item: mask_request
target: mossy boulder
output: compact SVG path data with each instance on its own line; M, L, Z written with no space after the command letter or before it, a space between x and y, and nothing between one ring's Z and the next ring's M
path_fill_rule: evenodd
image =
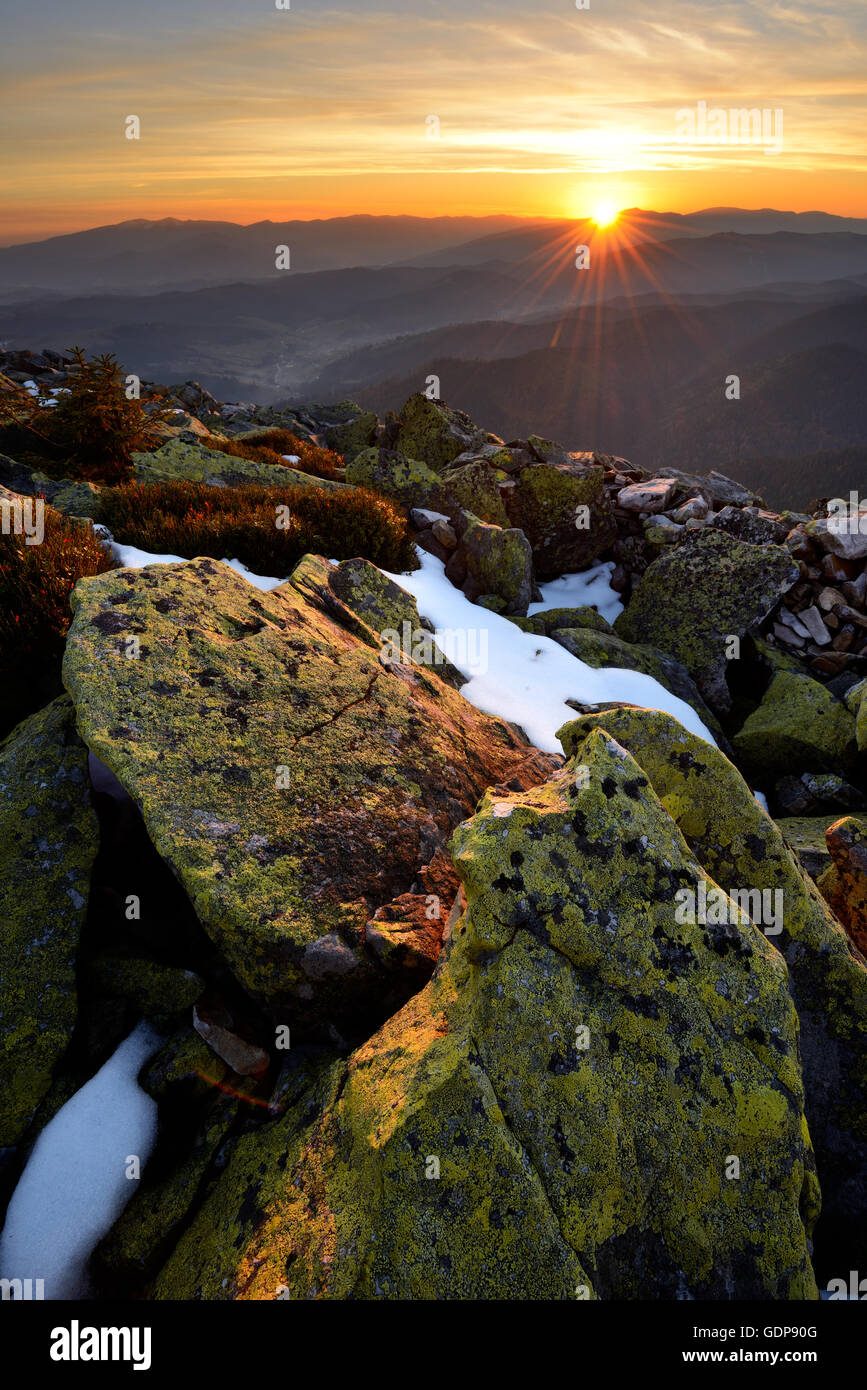
M795 855L804 871L813 879L817 879L830 864L830 857L826 842L826 831L833 818L833 812L818 816L787 816L775 818L775 822L786 843Z
M403 982L386 973L365 944L365 924L377 909L407 890L457 822L469 814L487 785L514 777L539 780L551 759L526 745L509 725L479 712L433 673L410 661L382 664L373 632L365 643L318 595L322 559L300 565L297 578L265 594L223 564L200 558L189 563L120 570L77 584L63 673L84 739L140 808L151 842L181 880L198 918L243 987L261 1006L299 1032L368 1030L402 999ZM124 638L140 638L140 658L129 660Z
M632 643L645 643L674 655L689 671L707 704L721 715L727 714L733 705L726 678L730 637L741 638L770 612L779 597L798 577L797 568L785 548L770 545L759 547L735 539L722 531L706 530L685 531L678 544L666 550L647 569L635 587L628 604L613 625L617 634Z
M86 964L89 987L101 997L120 998L130 1001L139 1017L152 1017L189 1010L205 989L204 981L194 971L164 964L147 957L119 951L101 951Z
M801 870L778 827L758 805L736 768L715 748L691 734L667 714L623 707L584 717L564 726L558 735L568 756L576 752L589 730L603 728L634 757L649 778L660 801L678 825L690 847L716 883L729 892L747 889L782 893L783 931L767 937L787 961L790 989L799 1014L807 1119L816 1153L823 1198L823 1213L817 1237L842 1260L856 1260L867 1243L867 970L815 886Z
M181 481L192 481L225 487L251 483L282 487L311 486L333 489L344 485L331 480L321 479L295 469L242 458L178 438L172 438L154 452L133 454L132 458L135 481L142 484Z
M437 511L445 511L448 506L448 499L442 480L426 463L388 449L371 447L362 450L346 463L346 481L352 485L370 488L391 498L407 510L416 507L428 507Z
M759 705L733 737L733 745L739 765L758 782L771 782L786 773L817 770L844 773L851 767L855 753L855 720L843 704L821 683L801 673L779 671L771 680Z
M3 984L0 1014L0 1147L14 1145L21 1138L50 1084L72 1035L77 1019L76 957L88 901L91 871L99 846L98 825L91 801L86 749L76 733L72 702L63 696L15 728L0 745L0 978Z
M846 708L855 716L855 731L856 745L859 753L867 752L867 697L867 679L858 682L846 692L845 701Z
M325 1074L305 1109L238 1143L225 1173L159 1273L150 1295L159 1299L530 1299L817 1298L807 1243L819 1203L799 1070L797 1022L781 957L752 923L722 928L675 923L674 892L709 880L633 757L600 730L583 740L574 762L532 792L490 792L451 845L467 900L431 982L362 1047Z
M359 411L358 415L342 422L329 425L324 432L324 441L327 447L343 455L345 459L350 460L360 452L374 443L379 425L378 416L372 411Z
M523 531L488 524L469 513L461 513L456 523L459 544L446 563L445 574L473 602L485 597L495 597L503 601L497 612L525 615L533 594L533 566L530 545Z
M363 620L363 625L377 637L380 650L386 659L401 659L408 654L418 664L434 670L439 677L458 689L466 679L451 663L433 640L431 635L420 619L415 599L368 560L359 557L344 562L337 566L328 566L327 585L332 594ZM358 635L364 640L365 632L358 628ZM296 570L296 582L302 577Z
M477 427L467 414L449 407L443 401L430 399L422 392L417 392L409 399L400 413L397 437L397 449L403 456L423 461L433 472L442 473L461 454L475 449L489 442L493 437Z
M507 493L506 506L512 526L523 530L531 544L537 576L543 581L556 578L565 573L577 572L591 563L616 540L616 525L604 484L603 470L571 461L557 464L540 463L521 470L516 476L516 486Z
M497 472L481 461L473 461L445 471L443 481L447 489L448 511L449 516L462 509L472 513L488 523L508 528L510 522L500 495Z
M0 485L21 496L32 497L41 497L58 511L66 515L95 518L99 510L99 487L93 483L66 477L59 479L51 477L37 469L21 464L5 455L0 455Z

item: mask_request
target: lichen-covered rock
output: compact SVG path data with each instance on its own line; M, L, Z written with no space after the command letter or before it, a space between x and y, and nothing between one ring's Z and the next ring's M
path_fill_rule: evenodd
M693 708L720 745L727 747L727 740L715 716L705 703L690 675L677 659L643 644L634 645L626 642L612 633L585 627L577 628L557 626L550 628L548 635L579 659L595 669L611 667L642 672L654 678L661 685Z
M237 457L174 437L153 452L132 454L135 481L142 484L162 482L193 481L216 486L234 486L251 483L285 487L296 486L315 486L332 490L344 485L337 481L321 479L295 469Z
M153 846L177 873L203 926L244 988L261 1005L299 1030L374 1026L402 997L400 984L365 946L365 925L377 908L410 889L416 875L491 782L544 777L552 760L523 743L509 725L482 714L436 676L411 661L387 664L349 628L320 599L306 562L297 579L265 594L224 565L203 558L189 563L118 571L76 585L63 679L76 704L79 728L88 745L140 807ZM124 638L139 636L140 659L130 661Z
M456 524L459 544L448 560L445 571L447 577L473 602L484 596L496 596L504 601L500 612L524 615L533 595L533 563L529 542L522 531L488 524L469 513L461 513Z
M375 440L379 423L377 415L373 412L360 410L356 416L339 423L332 424L325 430L324 439L327 447L341 454L348 460L353 458L362 450L372 445Z
M867 751L867 695L867 679L858 682L847 691L845 698L846 707L855 717L855 732L856 744L859 754Z
M91 483L70 478L56 479L0 453L0 484L20 496L41 497L57 510L69 516L97 517L99 509L99 487Z
M750 776L761 782L772 781L785 773L803 769L845 773L851 766L855 752L855 719L824 685L805 675L780 670L772 679L758 707L733 737L733 745L738 762Z
M817 879L829 865L830 857L826 841L826 831L831 820L830 813L820 816L785 816L776 818L775 822L789 848L794 853L805 872L813 879Z
M530 542L537 576L543 581L581 570L599 556L616 538L616 526L604 484L603 469L570 461L565 463L533 465L517 474L516 485L506 496L506 506L512 526L523 530Z
M143 956L137 956L119 950L101 952L89 961L86 968L89 985L99 996L123 998L130 1001L140 1017L151 1017L189 1010L203 992L205 982L193 971L165 964Z
M826 834L827 844L832 863L818 882L818 888L844 926L855 946L867 958L867 824L851 816L840 819L828 827Z
M241 1139L222 1178L166 1262L151 1291L157 1299L332 1299L817 1298L807 1241L819 1205L799 1069L797 1023L782 958L749 921L723 927L675 922L675 891L709 881L636 762L605 733L597 730L580 746L576 762L530 793L490 793L452 842L467 901L431 983L344 1063L336 1063L306 1105L262 1133Z
M732 702L726 679L728 638L740 638L771 611L780 594L798 578L798 569L785 549L774 546L757 547L714 530L685 531L681 540L653 562L639 580L623 613L614 622L615 631L629 642L647 644L675 655L689 671L706 702L721 716L729 712Z
M785 815L804 816L818 813L823 810L835 809L839 812L859 810L867 806L867 795L837 774L805 772L798 776L788 775L779 779L775 788L775 796Z
M867 971L817 889L798 867L777 826L758 805L735 767L715 748L691 734L667 714L623 707L567 723L558 735L568 756L574 752L590 729L603 728L629 751L647 774L660 801L675 821L698 859L721 888L782 893L783 931L768 937L788 963L790 989L799 1014L807 1115L823 1193L823 1212L819 1233L826 1249L833 1247L840 1258L855 1261L867 1242Z
M397 446L400 453L409 458L421 460L434 472L441 473L462 453L475 450L494 438L478 428L467 414L449 407L440 400L431 400L422 392L417 392L409 399L400 413Z
M366 559L357 557L334 566L319 557L306 556L292 574L293 585L324 603L334 617L367 644L376 648L384 662L411 660L434 671L440 678L457 689L466 683L466 678L448 659L419 615L415 598ZM356 615L361 621L353 624L351 614Z
M385 448L370 447L362 450L346 463L346 481L352 485L371 488L393 499L407 510L417 507L428 507L444 512L448 509L448 498L442 480L426 463Z
M86 749L76 734L72 702L63 696L15 728L0 745L0 979L3 985L0 1012L0 1146L12 1146L20 1139L51 1083L54 1072L69 1043L77 1018L76 954L87 907L91 872L99 844L98 823L91 803Z
M462 509L472 513L485 522L508 528L510 522L499 491L497 471L487 466L484 462L477 460L446 470L443 475L443 482L447 489L448 511L450 516Z

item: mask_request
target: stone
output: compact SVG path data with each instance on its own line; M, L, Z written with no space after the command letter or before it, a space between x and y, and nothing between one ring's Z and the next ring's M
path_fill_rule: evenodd
M851 940L863 957L867 957L867 824L851 815L840 819L829 826L826 832L827 845L832 862L818 882L819 890L845 928Z
M503 528L485 523L469 513L462 513L456 524L459 544L446 564L446 576L461 589L472 602L484 595L495 595L505 600L504 612L525 615L533 593L533 566L530 545L523 532L514 528Z
M282 487L299 486L313 486L332 490L344 486L336 481L321 479L297 470L237 457L174 437L151 453L133 453L132 460L135 479L140 484L181 481L193 481L224 487L251 483Z
M741 484L714 470L704 475L694 475L672 468L665 467L658 470L656 476L660 478L672 478L676 480L679 489L685 493L697 492L705 496L716 506L723 507L730 505L741 507L751 506L759 503L762 499Z
M846 561L856 561L867 557L867 511L847 516L834 517L811 521L805 529L809 537L817 542L821 549Z
M511 525L522 530L530 542L537 577L543 582L567 573L574 573L591 564L617 538L616 524L605 487L603 469L570 462L558 465L536 464L516 474L516 486L506 494L505 503Z
M851 766L855 752L855 721L847 709L819 682L804 674L780 671L772 679L759 705L732 739L736 758L750 775L761 781L799 770L815 770L845 774Z
M819 1203L800 1075L797 1022L782 958L755 926L677 925L674 890L708 883L707 875L635 760L601 728L580 742L572 762L533 792L489 793L451 842L467 905L454 920L432 981L347 1060L336 1062L297 1108L267 1130L239 1139L226 1170L154 1280L151 1296L159 1300L379 1299L383 1300L818 1298L807 1246ZM727 1181L727 1154L740 1159L739 1181Z
M345 473L347 483L357 486L370 488L392 498L407 510L414 508L432 509L439 513L447 514L450 510L446 489L440 477L424 462L387 449L370 447L362 450L347 462Z
M752 507L747 508L739 505L727 505L712 517L710 524L747 543L758 545L772 544L783 545L790 530L790 526L774 513L764 512Z
M455 826L471 812L486 786L513 778L538 780L550 766L551 758L526 745L507 723L482 714L430 671L410 660L382 665L372 630L358 637L359 618L321 599L327 563L309 556L286 583L269 592L258 591L228 567L210 559L112 573L78 583L63 672L85 741L141 809L150 840L181 881L200 922L241 986L264 1011L309 1036L367 1030L402 1001L403 983L385 972L364 943L364 926L378 908L406 891ZM124 637L137 632L141 640L139 660L125 658Z
M804 773L799 776L784 776L776 784L775 793L776 799L784 814L793 816L813 814L823 808L838 808L842 810L858 810L867 806L867 796L846 780L834 774L822 773Z
M727 683L727 643L730 636L742 637L768 615L782 592L798 578L797 568L786 550L774 546L756 547L713 529L685 532L678 545L665 550L648 568L636 584L627 607L614 623L615 632L627 641L647 644L672 654L687 668L707 704L718 714L728 714L732 702Z
M436 539L449 550L456 548L457 544L457 537L455 532L451 525L445 520L437 518L433 523L431 529Z
M87 750L76 732L72 701L62 696L17 726L0 744L0 978L4 982L0 1016L0 1147L17 1145L49 1089L72 1036L78 1016L76 961L89 898L91 871L99 848L99 832L87 774Z
M813 605L808 608L800 611L798 616L802 624L807 630L809 635L818 646L829 645L832 635L828 632L817 606Z
M787 844L800 863L805 873L816 881L831 862L825 839L826 830L833 816L833 811L824 814L780 816L776 823Z
M397 446L400 453L407 457L420 460L435 473L442 473L462 453L475 450L489 441L487 433L479 429L465 413L452 409L439 400L432 400L419 391L409 399L400 413Z
M372 445L375 441L379 424L377 415L370 411L363 411L359 409L359 414L354 418L340 423L329 425L324 432L324 440L326 447L344 456L348 460L353 458L364 449Z
M224 1007L206 1007L202 1004L193 1007L193 1027L210 1049L237 1075L260 1077L268 1070L270 1059L267 1051L237 1034L230 1012Z
M725 891L748 890L782 894L783 932L767 937L785 958L792 997L798 1010L807 1117L823 1194L822 1215L816 1237L837 1267L848 1268L867 1241L867 1132L864 1125L864 1096L867 1089L867 970L817 889L796 862L779 828L759 806L737 769L720 751L693 735L665 713L623 708L581 718L564 726L558 735L568 757L575 755L589 729L603 729L635 758L708 876Z
M620 490L617 495L617 506L625 510L643 513L661 513L669 506L677 487L676 480L664 478L654 478L643 482L632 484Z
M496 472L481 461L474 461L458 467L447 469L441 476L447 492L449 516L462 509L471 512L482 520L498 526L508 527L509 519L500 494Z

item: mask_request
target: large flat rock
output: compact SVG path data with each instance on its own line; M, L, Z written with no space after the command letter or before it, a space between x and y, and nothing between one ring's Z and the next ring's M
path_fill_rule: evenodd
M328 587L332 566L309 556L281 588L261 593L228 567L211 560L114 572L77 585L64 671L84 740L138 804L155 848L178 874L204 927L248 993L272 1014L303 1030L368 1028L405 997L402 983L365 944L366 924L379 908L408 891L455 825L471 813L487 786L507 780L528 786L545 775L553 760L527 745L513 728L478 711L436 675L411 661L381 661L378 636ZM129 637L139 638L139 658L127 656Z

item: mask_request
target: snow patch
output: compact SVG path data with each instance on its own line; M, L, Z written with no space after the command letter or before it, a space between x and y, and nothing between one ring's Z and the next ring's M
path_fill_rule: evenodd
M564 575L553 581L539 586L544 600L529 605L528 617L557 607L595 607L602 617L611 625L623 610L624 606L619 594L610 587L610 580L615 568L614 562L609 561L599 563L582 572Z
M157 1103L138 1087L136 1078L142 1066L163 1041L147 1024L140 1024L121 1044L107 1063L64 1105L41 1133L12 1196L0 1243L0 1278L44 1279L45 1299L79 1298L88 1296L87 1262L97 1242L113 1225L136 1190L136 1181L125 1176L128 1155L137 1155L143 1166L154 1146L157 1124Z
M439 632L485 632L487 645L485 672L460 661L460 643L434 638L442 651L469 679L459 692L480 710L521 725L531 742L544 751L563 753L555 731L578 713L564 702L571 698L583 704L623 702L666 711L680 722L687 730L715 746L714 739L694 710L648 675L618 668L593 669L549 638L526 633L508 619L473 604L445 577L444 564L428 552L418 551L422 569L408 575L387 575L416 599L420 615L427 618ZM577 594L579 585L571 584L568 591ZM481 645L466 643L467 650ZM597 581L590 579L587 589Z

